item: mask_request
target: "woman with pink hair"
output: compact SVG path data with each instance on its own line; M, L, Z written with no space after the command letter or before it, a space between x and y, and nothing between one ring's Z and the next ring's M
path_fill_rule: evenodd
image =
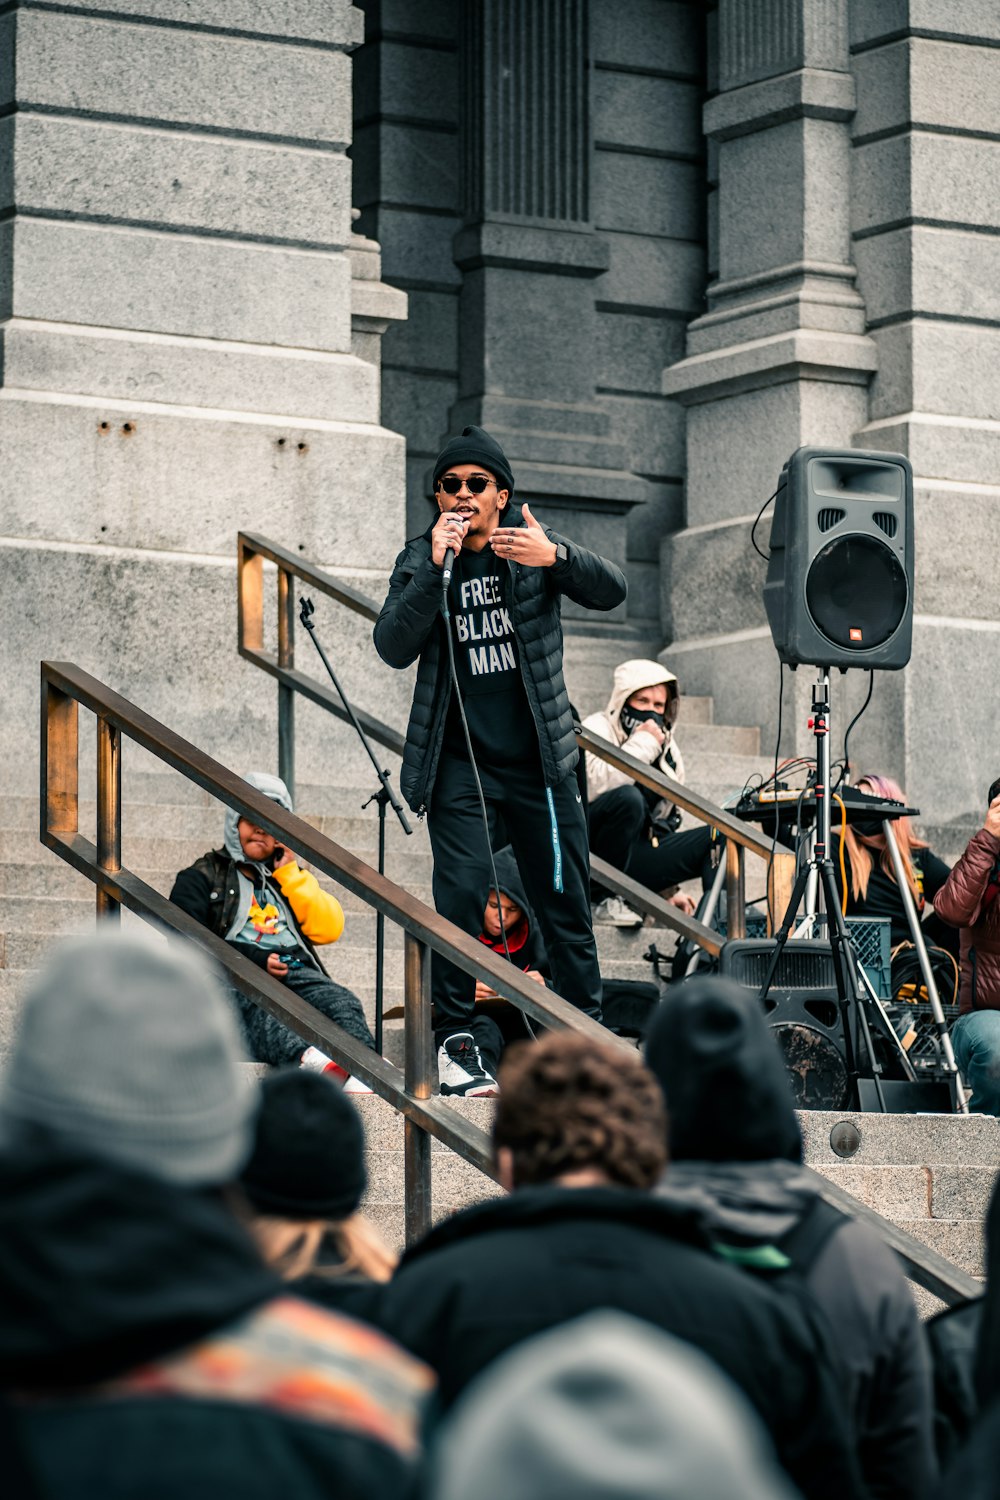
M887 918L892 922L891 939L893 945L911 939L901 892L898 886L880 818L853 820L848 826L841 851L837 815L839 809L834 802L832 854L842 901L846 884L845 914L850 917ZM929 942L954 949L956 933L932 914L927 915L927 908L947 879L951 868L931 851L927 843L916 836L910 818L895 819L893 826L908 884ZM869 773L860 778L856 788L871 795L905 804L907 798L898 783L888 777Z

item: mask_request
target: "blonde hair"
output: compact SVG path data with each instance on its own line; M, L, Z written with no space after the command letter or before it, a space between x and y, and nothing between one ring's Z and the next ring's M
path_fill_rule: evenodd
M879 863L882 870L895 884L895 873L884 835L860 835L848 824L845 839L845 845L851 869L851 893L855 901L866 900L869 881L875 865L875 855L880 854ZM927 848L929 844L915 835L910 819L905 817L893 821L893 828L911 893L918 908L922 901L913 859L913 850ZM881 798L906 803L905 795L898 783L887 777L868 774L861 777L856 784L859 789L866 787Z
M319 1220L299 1221L264 1215L253 1215L249 1227L267 1265L286 1281L295 1281L312 1273L333 1279L356 1272L377 1282L388 1282L399 1258L385 1243L375 1226L362 1214L356 1213L345 1220L333 1222ZM327 1237L332 1240L342 1263L334 1266L317 1264L321 1246Z

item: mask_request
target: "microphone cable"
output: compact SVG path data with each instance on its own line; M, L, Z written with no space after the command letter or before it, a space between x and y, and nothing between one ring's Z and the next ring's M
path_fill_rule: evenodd
M501 938L505 957L509 963L513 962L509 946L500 898L501 895L490 834L488 810L474 751L457 672L448 599L449 577L442 590L442 612L447 640L450 676L452 688L458 708L467 752L478 796L492 881L492 888L496 893ZM527 1016L523 1011L519 1011L523 1023L530 1038L536 1040L537 1036Z

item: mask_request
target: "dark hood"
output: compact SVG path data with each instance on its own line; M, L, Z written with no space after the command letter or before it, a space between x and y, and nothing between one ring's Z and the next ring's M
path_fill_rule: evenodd
M0 1387L40 1390L91 1385L199 1340L280 1292L280 1283L265 1269L246 1233L216 1194L184 1188L78 1154L43 1145L0 1160Z
M711 977L673 986L654 1017L647 1039L646 1060L664 1090L667 1103L670 1159L674 1161L760 1161L778 1159L801 1162L801 1139L783 1062L756 995L728 980Z
M539 1228L554 1221L604 1219L620 1225L630 1225L663 1234L667 1238L707 1249L711 1245L696 1212L669 1204L655 1196L624 1187L577 1188L554 1185L523 1187L508 1195L482 1201L456 1213L432 1228L417 1244L407 1249L400 1262L400 1269L449 1245L499 1231Z
M523 948L529 941L535 926L535 920L512 849L508 846L496 853L494 859L497 881L501 894L505 895L521 909L524 921L516 930L518 937L518 947ZM492 875L483 888L482 902L484 910L489 893L493 886ZM498 938L493 946L502 953L502 944ZM509 942L512 935L508 933Z

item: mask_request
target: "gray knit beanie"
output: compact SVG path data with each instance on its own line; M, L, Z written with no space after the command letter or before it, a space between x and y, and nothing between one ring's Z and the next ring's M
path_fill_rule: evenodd
M124 934L108 925L97 933L62 944L27 995L13 1048L0 1079L0 1148L14 1147L25 1127L40 1127L99 1157L114 1159L183 1185L218 1186L234 1180L251 1153L258 1090L241 1066L244 1058L236 1022L210 964L196 950L174 942L166 945L148 932Z

